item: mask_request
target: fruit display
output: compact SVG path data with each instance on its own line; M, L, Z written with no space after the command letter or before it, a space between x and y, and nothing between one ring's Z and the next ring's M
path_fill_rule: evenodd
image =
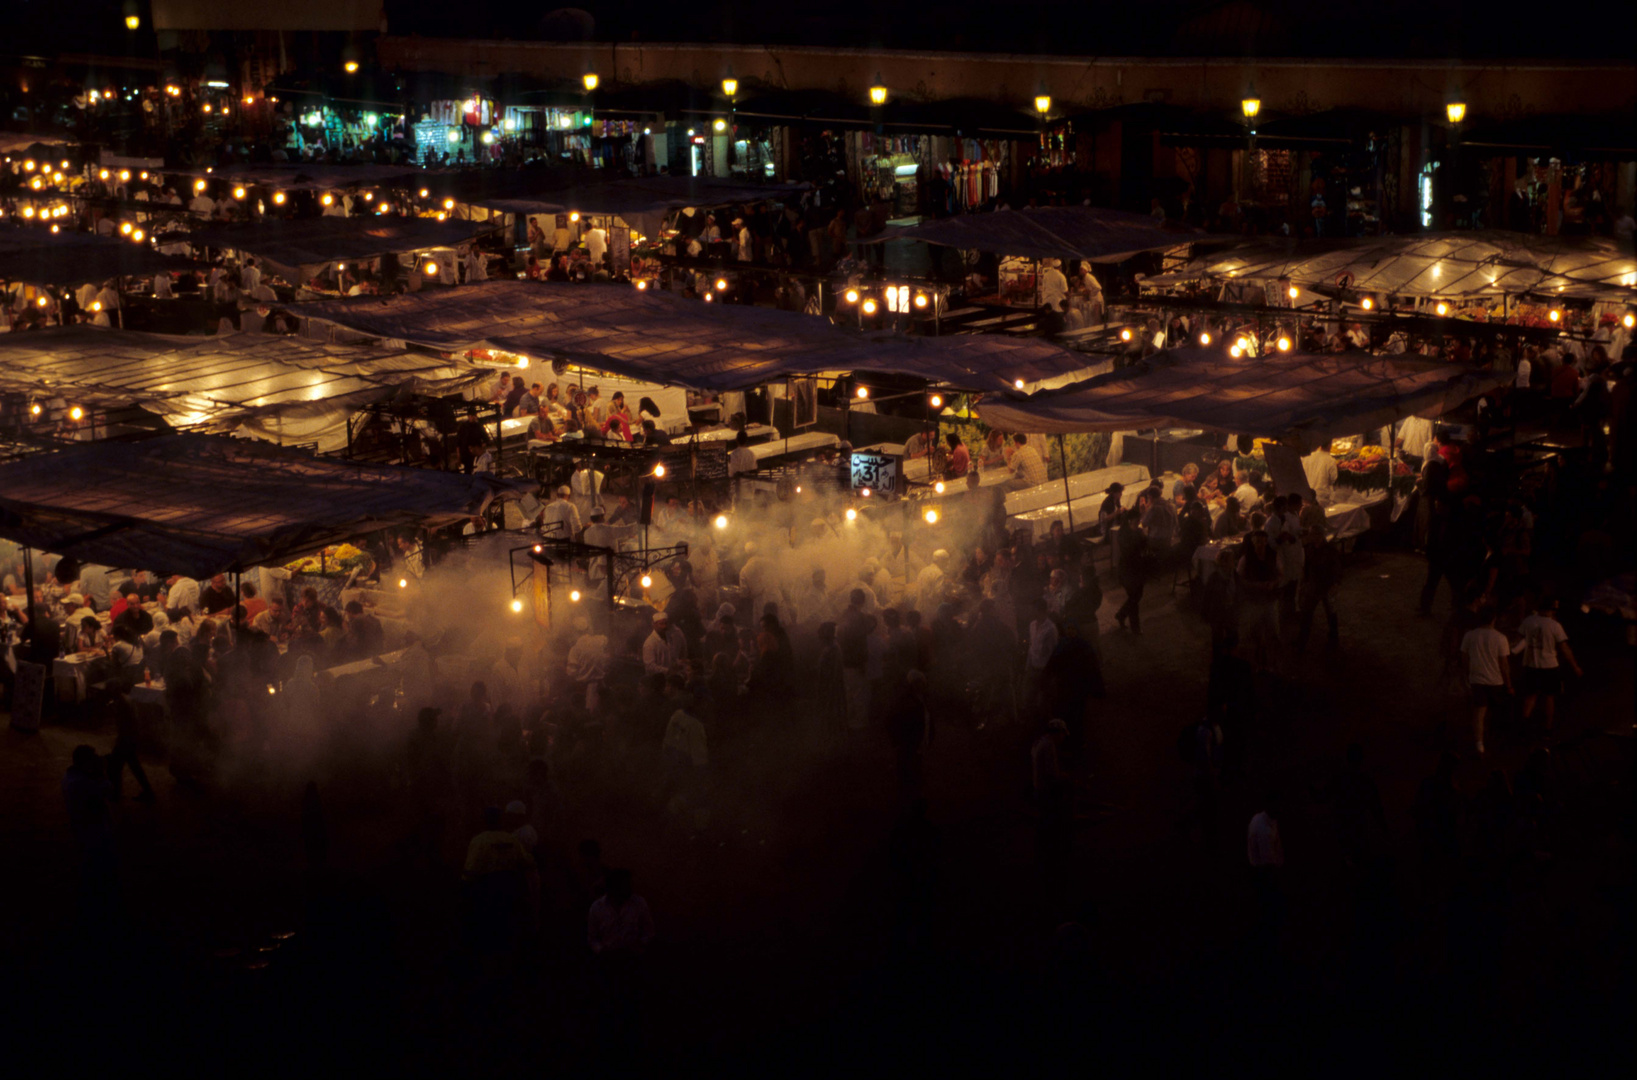
M308 576L348 577L357 569L367 574L373 565L372 557L352 544L345 543L325 548L321 553L316 553L286 564L285 568L293 574Z

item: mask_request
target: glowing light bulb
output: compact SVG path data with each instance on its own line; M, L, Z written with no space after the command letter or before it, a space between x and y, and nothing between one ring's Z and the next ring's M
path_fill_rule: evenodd
M725 529L728 525L728 518L724 515L718 514L714 520L714 524L717 529Z
M571 211L570 216L570 221L578 223L581 219L581 214L577 211Z
M398 587L402 588L406 588L408 583L406 578L400 578L398 582Z
M1020 378L1019 379L1015 379L1013 385L1015 390L1022 391L1025 387L1025 381Z
M1548 319L1554 324L1559 322L1562 318L1562 314L1560 310L1554 308L1549 311Z
M941 408L943 405L943 400L941 395L935 394L929 398L929 403L932 408Z
M845 519L850 522L855 521L858 515L857 510L852 507L848 507L845 512Z
M581 591L577 589L572 589L569 594L569 598L571 602L578 603L582 597Z
M862 305L862 311L867 315L874 315L878 309L878 303L872 298L864 301Z
M924 514L924 520L930 525L935 525L939 519L938 512L934 509L928 509Z
M429 260L423 266L423 276L428 277L436 277L439 273L439 265L434 261Z
M1276 346L1279 352L1288 352L1292 346L1291 339L1285 336L1282 336L1277 339Z
M1372 298L1368 297L1364 297L1361 301L1361 307L1367 311L1373 310L1374 302Z
M926 294L916 294L913 301L915 308L924 308L928 305L929 300Z
M862 400L867 399L869 395L869 388L861 385L856 388L855 393L856 397Z
M588 72L582 76L582 83L586 91L589 92L596 90L600 81L599 77L596 73Z
M102 169L99 173L99 179L105 181L110 178L110 171L106 169Z
M140 243L145 239L145 234L143 230L139 228L133 230L131 237L132 241Z
M238 200L243 200L247 194L247 190L242 186L234 187L233 194L234 198Z
M718 118L713 123L713 130L719 134L725 132L727 128L726 120Z
M850 288L845 291L844 296L845 301L850 304L858 302L860 294L857 289Z
M1288 288L1287 293L1288 297L1292 300L1296 300L1299 295L1299 289L1293 285Z
M702 298L704 302L713 302L714 298L714 293L710 292L706 292Z
M443 203L443 206L446 211L452 211L455 205L455 200L452 198L446 198Z
M654 468L653 475L657 478L663 478L666 474L666 467L662 464L656 464Z
M521 613L523 609L523 601L520 599L513 599L510 604L511 610L515 613Z
M32 404L30 409L31 415L38 416L42 414L42 406L37 403Z
M285 193L281 191L273 193L272 200L275 205L284 205L287 199L287 197Z
M860 495L864 498L869 498L872 493L870 488L866 487L860 489Z
M1628 312L1623 317L1621 321L1623 326L1627 329L1637 328L1637 316L1632 313Z
M429 190L425 188L419 189L419 197L423 199L427 198L429 195Z
M1435 311L1438 316L1445 316L1448 312L1448 305L1444 302L1441 301L1436 304Z
M635 282L635 287L640 291L644 291L649 287L647 279L640 279Z
M1211 335L1207 332L1202 332L1199 336L1199 341L1202 346L1209 346L1212 340Z
M643 589L649 589L652 585L652 577L647 574L643 574L640 579L640 584Z
M358 62L350 60L344 63L344 70L349 74L357 73L360 66Z
M935 482L934 487L934 491L938 494L943 494L945 491L945 485L943 481L940 480Z
M77 405L70 408L69 415L71 420L76 421L83 419L84 413L83 408Z
M1130 342L1132 339L1132 331L1128 328L1122 328L1119 335L1121 341L1126 342Z
M1229 348L1229 354L1231 357L1236 359L1242 357L1244 351L1236 344Z
M121 170L119 174L119 180L122 182L126 182L130 180L130 174L129 170ZM141 174L141 179L145 181L147 178L147 173L145 172Z

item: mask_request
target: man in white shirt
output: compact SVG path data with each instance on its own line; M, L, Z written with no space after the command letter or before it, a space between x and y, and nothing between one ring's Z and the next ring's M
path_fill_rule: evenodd
M732 223L735 233L736 260L740 262L749 262L753 260L754 250L754 244L750 230L742 218L735 218Z
M466 279L467 285L488 280L487 267L487 258L474 246L467 250L465 257Z
M1538 702L1543 704L1544 730L1552 730L1555 718L1555 699L1562 691L1564 663L1578 677L1584 674L1568 645L1568 636L1556 617L1558 602L1555 598L1545 597L1539 602L1536 612L1525 618L1518 627L1522 638L1513 649L1514 653L1521 654L1523 665L1521 680L1522 698L1522 717L1526 721L1531 717Z
M166 608L173 611L186 606L195 615L202 614L199 610L200 588L199 583L195 580L178 575L170 578L167 584L168 590L165 601Z
M1320 505L1327 506L1333 501L1335 485L1339 475L1339 468L1330 451L1329 441L1302 458L1302 466L1308 483Z
M1239 504L1242 513L1248 516L1251 512L1259 507L1262 501L1260 493L1249 481L1249 474L1243 471L1237 471L1235 477L1238 485L1233 493Z
M96 302L101 304L100 312L108 316L110 326L120 326L120 296L118 292L113 286L113 281L108 281L96 295Z
M602 268L607 249L607 232L599 226L594 226L584 232L583 238L594 269Z
M668 616L663 612L656 612L652 618L652 632L645 641L641 652L645 670L649 674L667 674L678 664L686 658L686 642L681 630L671 625Z
M1467 663L1467 678L1476 752L1482 756L1485 752L1484 739L1485 721L1490 709L1505 709L1514 692L1509 661L1511 647L1505 635L1494 629L1495 608L1487 606L1479 611L1480 625L1465 634L1460 644L1460 650Z
M1055 312L1061 312L1068 293L1067 279L1060 268L1060 260L1053 258L1042 259L1040 281L1040 298L1042 305Z
M541 509L538 520L543 535L564 539L573 540L578 538L581 528L579 510L569 499L572 490L566 485L560 485L555 492L555 497Z
M741 474L752 473L757 469L757 459L750 447L748 435L744 430L740 430L735 437L735 448L729 456L728 469L730 477Z
M240 272L241 288L247 292L251 292L261 283L261 272L253 259L247 259L246 263Z
M156 298L173 298L172 278L169 272L162 270L155 274L153 281L154 294Z

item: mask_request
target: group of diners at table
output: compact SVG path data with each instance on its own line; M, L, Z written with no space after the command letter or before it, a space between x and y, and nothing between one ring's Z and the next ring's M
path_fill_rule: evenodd
M286 664L306 655L319 670L376 656L386 650L382 620L356 598L337 605L323 603L315 587L295 589L293 601L281 592L287 583L277 579L265 596L252 580L239 581L237 592L225 573L200 581L178 575L163 578L143 570L123 571L65 561L70 580L64 581L65 560L35 552L32 597L34 632L26 644L21 640L31 612L20 547L0 541L0 576L19 657L52 667L59 699L78 700L93 686L104 683L120 690L149 689L157 702L185 652L189 665L208 677L224 654L252 643L269 648Z

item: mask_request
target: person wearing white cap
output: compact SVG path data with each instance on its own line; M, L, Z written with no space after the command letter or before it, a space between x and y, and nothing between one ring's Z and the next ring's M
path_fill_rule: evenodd
M561 485L556 488L552 499L541 509L538 519L543 534L556 538L574 540L580 536L581 526L579 510L570 500L571 490L568 485Z
M671 625L669 618L662 612L656 612L652 618L652 632L644 642L642 654L645 671L649 674L667 674L686 658L686 642L681 630Z
M735 217L732 223L735 233L736 259L740 262L752 262L754 255L754 245L751 232L743 218Z
M1068 293L1068 282L1061 269L1060 259L1046 257L1041 264L1042 268L1040 276L1040 297L1042 305L1055 312L1061 312Z

